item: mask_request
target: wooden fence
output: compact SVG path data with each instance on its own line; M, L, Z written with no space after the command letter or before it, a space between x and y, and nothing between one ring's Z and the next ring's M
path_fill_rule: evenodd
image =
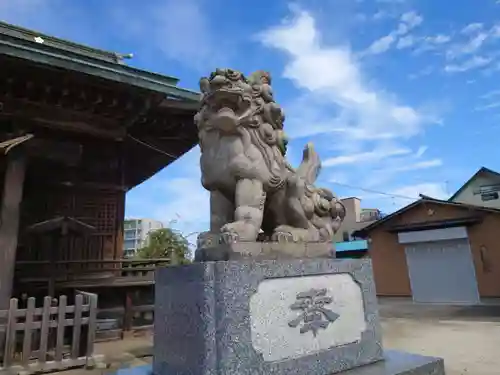
M26 307L19 308L19 300L14 298L10 300L10 310L0 310L0 349L3 345L3 357L0 363L0 373L25 373L42 372L65 369L72 367L93 365L97 358L94 353L94 346L96 327L97 301L97 295L83 292L78 292L75 297L74 305L67 305L67 296L61 296L56 300L48 296L44 298L43 307L37 307L35 297L28 298Z

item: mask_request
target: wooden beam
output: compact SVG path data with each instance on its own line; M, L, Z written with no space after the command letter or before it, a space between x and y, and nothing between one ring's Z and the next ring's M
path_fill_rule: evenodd
M59 181L55 180L53 181L43 182L51 185L73 187L80 189L97 190L105 190L124 191L128 191L131 187L120 184L114 184L94 182L80 181Z
M201 105L199 101L185 101L169 99L164 99L160 105L160 108L175 109L183 111L187 111L190 115L194 116L195 113L200 109Z
M51 160L73 166L80 163L82 154L82 145L74 142L61 141L57 141L46 139L36 139L36 138L26 143L25 148L27 155Z
M20 214L20 209L23 193L24 182L26 166L26 159L23 154L13 151L7 155L7 167L5 172L3 192L0 208L0 310L8 308L12 292L18 237Z
M84 112L66 109L61 107L46 105L23 99L17 99L0 97L0 101L2 104L2 111L0 111L0 116L12 118L37 124L41 126L63 130L84 133L103 138L109 138L117 140L122 140L126 134L125 129L120 127L121 124L117 120L112 120Z

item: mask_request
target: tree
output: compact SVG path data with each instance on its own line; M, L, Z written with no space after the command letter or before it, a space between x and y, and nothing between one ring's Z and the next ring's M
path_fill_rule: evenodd
M170 258L173 264L185 264L190 262L189 257L190 252L188 240L178 231L168 227L150 231L145 246L138 250L137 257L142 259L161 258Z

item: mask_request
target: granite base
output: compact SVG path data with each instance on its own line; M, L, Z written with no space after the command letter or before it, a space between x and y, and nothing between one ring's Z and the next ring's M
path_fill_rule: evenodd
M438 358L420 356L398 351L388 350L385 355L385 359L374 364L362 366L355 369L339 373L336 375L445 375L444 364L442 359ZM144 365L131 368L123 369L118 370L114 375L150 375L154 374L152 365ZM173 375L168 373L156 374L157 375ZM303 375L317 375L309 373Z
M445 375L444 365L443 360L439 358L419 356L397 351L390 350L386 351L385 360L369 365L362 366L355 369L339 373L336 375ZM118 370L114 375L150 375L154 374L152 365L144 365L131 368L123 369ZM173 375L168 373L156 374L157 375ZM303 375L317 375L309 373Z
M335 374L356 375L445 375L443 360L393 351L384 351L382 347L377 302L370 260L300 259L215 262L204 262L183 266L162 268L156 271L153 370L155 375L329 375Z
M203 262L180 267L168 267L156 271L155 297L155 317L154 370L157 375L298 375L305 374L328 375L382 360L383 352L371 264L370 260L299 259L282 259L278 261ZM319 294L309 297L310 292Z

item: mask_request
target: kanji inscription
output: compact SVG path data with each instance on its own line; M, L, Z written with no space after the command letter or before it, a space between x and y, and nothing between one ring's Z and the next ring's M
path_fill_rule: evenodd
M315 337L320 329L326 329L329 325L339 318L339 315L333 311L324 306L333 303L333 299L327 295L327 289L310 289L309 291L298 293L296 297L296 302L289 307L293 310L297 310L301 311L300 315L288 323L289 327L296 328L301 324L300 333L306 333L311 331Z

